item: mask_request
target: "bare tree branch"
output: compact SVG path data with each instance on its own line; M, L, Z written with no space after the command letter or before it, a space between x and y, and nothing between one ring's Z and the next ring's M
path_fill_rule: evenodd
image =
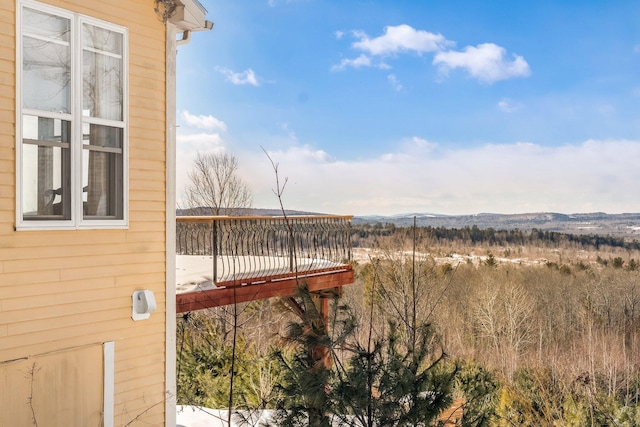
M241 214L243 209L250 207L252 202L251 192L247 184L238 175L238 159L230 153L197 153L192 170L188 174L189 181L185 187L185 194L184 203L186 208L193 209L206 209L210 215L232 215Z

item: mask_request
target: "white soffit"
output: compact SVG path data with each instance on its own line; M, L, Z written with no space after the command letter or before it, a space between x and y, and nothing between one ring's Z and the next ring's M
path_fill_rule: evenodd
M195 31L208 29L208 25L206 19L207 10L196 0L178 0L176 10L169 20L172 23L178 27L178 29L185 31Z

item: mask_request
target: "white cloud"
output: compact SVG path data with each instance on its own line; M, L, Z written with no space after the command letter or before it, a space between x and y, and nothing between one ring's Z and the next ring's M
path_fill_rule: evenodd
M389 55L408 51L420 54L427 52L432 52L440 50L451 43L444 38L441 34L436 34L421 30L417 30L410 26L405 24L395 26L388 26L384 28L384 34L375 38L371 38L365 33L361 31L353 31L354 37L361 39L351 45L356 49L367 52L372 55Z
M184 134L184 128L179 128L176 137L176 192L179 204L183 190L187 181L187 173L191 170L195 156L197 152L224 152L226 149L224 141L218 133L204 133Z
M508 98L502 98L498 103L498 107L503 111L507 113L512 113L517 111L523 108L523 104L514 101Z
M387 70L391 68L389 65L382 61L378 60L375 61L370 57L364 54L362 54L355 58L351 59L347 58L343 59L340 63L332 66L331 69L332 72L336 72L343 71L347 68L353 68L370 67Z
M635 159L640 158L640 141L614 140L585 142L581 144L550 147L527 143L488 145L470 148L447 149L415 136L412 147L405 144L403 150L377 157L346 161L335 159L325 151L302 145L270 152L272 159L279 164L280 179L289 178L283 201L287 208L338 214L389 214L407 212L430 212L448 214L491 212L513 213L551 211L568 213L600 211L611 212L636 212L640 210L640 201L627 196L634 193L640 178L640 171L635 164ZM275 179L264 152L241 159L250 175L250 184L254 190L254 206L275 207L277 201L273 193Z
M184 151L209 151L217 149L224 146L223 140L219 134L215 133L197 133L195 134L178 134L176 138L178 146L178 150L182 149Z
M400 91L403 89L403 85L400 83L395 75L396 74L389 74L387 77L388 80L392 86L396 91Z
M317 150L308 145L304 145L302 146L292 146L285 150L271 151L267 151L271 158L278 158L281 163L288 163L292 161L300 162L308 164L323 164L335 162L335 159L323 150Z
M344 35L344 31L338 30L334 32L336 39L341 40Z
M425 150L432 150L436 148L437 148L437 144L430 142L426 139L415 136L412 139L412 141L415 145L417 148Z
M227 128L226 124L222 121L210 115L193 115L185 110L179 115L181 126L177 129L176 136L176 167L178 172L176 177L177 181L176 186L179 195L182 191L186 182L186 174L191 169L196 152L222 152L226 150L225 143L219 132L226 132Z
M226 131L227 129L226 124L222 121L216 118L211 115L193 115L189 113L190 112L186 110L182 112L182 117L186 125L194 127L200 129L211 130L215 130Z
M240 72L235 72L227 68L218 66L213 69L218 72L224 75L228 81L235 85L247 85L260 86L259 79L251 68L244 71Z
M352 48L363 52L359 57L352 59L344 59L338 64L331 67L332 71L342 71L349 67L356 68L376 66L385 69L390 68L385 62L377 63L372 58L383 58L403 53L412 53L420 55L424 53L435 53L433 64L438 66L441 76L446 76L450 70L458 68L464 69L473 77L482 82L491 84L497 81L518 77L525 77L531 74L529 65L523 57L518 55L513 55L509 58L504 48L493 43L485 43L474 46L468 46L461 51L445 50L456 44L446 39L443 35L416 29L406 23L395 26L385 26L383 35L372 38L363 31L354 30L350 33L358 40L352 43ZM342 38L344 33L340 31L335 33L338 39Z
M358 57L353 59L349 59L345 58L338 64L331 67L331 71L335 72L344 70L349 67L353 68L368 67L372 66L371 59L366 54L362 54Z
M514 55L512 60L505 59L506 51L503 47L490 43L483 43L475 47L471 46L467 46L463 51L452 51L438 52L435 56L433 61L434 65L438 65L441 73L445 75L452 69L461 68L465 70L473 77L481 81L489 84L501 80L517 77L524 77L529 76L531 72L528 64L522 56Z

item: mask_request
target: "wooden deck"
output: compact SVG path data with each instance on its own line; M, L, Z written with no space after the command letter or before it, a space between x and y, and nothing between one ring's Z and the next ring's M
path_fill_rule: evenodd
M354 275L350 260L350 217L316 216L298 217L178 217L176 268L177 266L176 311L179 313L273 297L291 297L297 294L300 286L306 286L309 291L325 297L340 291L342 286L353 283Z
M313 271L298 275L263 277L257 277L237 283L229 282L224 282L213 288L201 287L196 287L192 290L178 293L176 297L177 301L176 309L177 313L192 311L213 307L275 297L288 297L296 295L300 286L304 285L312 292L317 293L321 291L334 290L338 292L342 286L353 283L354 279L353 269L349 266L345 266L345 268Z

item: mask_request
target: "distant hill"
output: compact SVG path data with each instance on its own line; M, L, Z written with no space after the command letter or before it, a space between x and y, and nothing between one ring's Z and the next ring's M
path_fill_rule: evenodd
M358 216L353 218L352 224L370 224L370 225L391 223L397 226L412 226L415 217L418 226L426 226L452 228L460 228L476 226L482 229L490 228L506 230L516 229L527 231L534 229L576 234L593 234L622 236L631 238L640 237L640 213L607 214L601 213L565 214L545 212L541 213L513 214L504 214L484 213L473 215L443 215L416 213L387 216Z
M588 234L609 235L630 238L640 238L640 213L609 214L600 212L590 213L565 214L549 212L539 213L509 214L483 213L472 215L443 215L427 213L410 213L386 216L382 215L354 216L352 220L353 225L366 224L372 225L379 224L393 224L399 227L405 227L413 225L414 217L418 226L426 226L452 228L460 228L476 226L482 229L492 228L498 230L509 230L518 229L524 231L529 231L533 229L575 234ZM247 216L282 216L282 211L278 209L246 208L239 214ZM195 209L177 209L176 214L180 216L203 215L211 215L210 209L204 208ZM327 215L322 213L296 210L286 210L286 215Z
M282 216L283 214L282 210L278 209L247 208L246 208L245 208L240 212L234 212L235 217L239 215L246 216ZM198 216L213 215L213 211L209 208L200 207L202 208L188 209L176 209L176 216ZM286 209L285 211L286 215L324 215L326 214ZM227 215L224 211L220 215Z

